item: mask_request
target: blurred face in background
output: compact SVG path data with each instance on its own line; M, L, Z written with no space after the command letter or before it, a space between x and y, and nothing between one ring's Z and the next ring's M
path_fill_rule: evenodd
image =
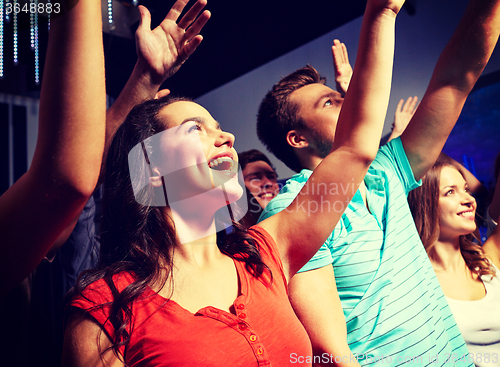
M276 173L269 164L263 161L255 161L247 164L243 171L244 180L246 188L250 191L262 208L265 208L268 203L279 193L279 186L277 182L277 175Z

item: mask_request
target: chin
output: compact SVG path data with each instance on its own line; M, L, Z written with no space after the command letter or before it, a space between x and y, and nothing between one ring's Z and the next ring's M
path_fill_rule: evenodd
M466 234L473 234L474 230L475 232L477 228L475 225L469 229Z
M257 199L257 201L263 209L265 208L272 199L272 198L268 199Z
M223 186L225 187L225 192L226 192L229 203L233 203L242 198L244 193L244 192L243 188L239 185L235 185L233 188L231 184L227 186Z
M219 175L215 173L213 176L214 180L213 189L214 193L223 193L224 203L223 205L227 205L227 203L233 203L242 198L244 192L243 186L240 181L242 177L240 179L241 174L232 173L230 174L224 173Z
M457 230L457 237L460 236L464 236L468 235L473 234L477 227L475 225L467 228L462 228L461 230Z

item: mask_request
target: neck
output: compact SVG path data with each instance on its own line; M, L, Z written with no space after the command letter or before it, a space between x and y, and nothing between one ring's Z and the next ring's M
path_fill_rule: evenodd
M324 159L319 156L315 154L315 152L312 148L308 147L304 147L302 148L295 148L294 153L298 159L300 163L302 169L308 169L314 171L319 164Z
M200 241L200 243L206 244L209 238L215 245L216 232L215 213L209 208L193 205L197 203L189 203L188 200L184 200L178 206L177 203L171 204L170 208L165 208L165 215L169 216L173 222L174 227L176 231L178 244L190 244Z
M436 271L442 271L444 270L449 271L462 270L465 265L465 260L464 260L460 250L459 237L455 237L457 238L447 240L439 239L436 243L434 249L434 253L431 259L431 263Z
M213 263L214 260L220 259L223 255L217 245L216 240L216 232L203 238L201 238L188 242L181 243L179 240L171 255L174 263L178 266L182 262L186 262L201 268L209 264Z
M302 167L309 170L314 171L321 162L324 159L316 156L307 156L305 157L299 157Z
M209 262L213 259L222 256L217 244L217 234L215 228L215 221L213 217L210 219L206 218L203 222L199 216L182 214L174 210L175 204L173 208L165 208L164 214L167 218L167 220L172 222L176 231L176 242L175 247L171 249L170 255L174 263L187 262L201 266Z

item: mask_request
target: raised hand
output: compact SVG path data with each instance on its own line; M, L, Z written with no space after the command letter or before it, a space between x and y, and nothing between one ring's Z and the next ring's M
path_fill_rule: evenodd
M106 120L106 140L105 155L115 131L125 119L127 115L134 106L147 99L153 98L158 93L157 99L168 94L167 90L158 92L159 87L166 79L174 74L195 50L202 40L202 36L198 34L211 16L209 11L202 11L206 4L207 0L198 0L185 14L178 23L177 20L189 0L177 0L160 25L151 31L151 17L149 12L145 7L139 6L141 20L136 33L136 45L138 60L130 77L117 99L107 111Z
M139 26L136 32L136 45L138 56L138 62L149 75L153 84L161 84L164 80L173 75L196 49L203 39L199 33L210 17L210 13L208 10L202 11L208 1L204 0L197 0L195 3L177 23L177 21L184 8L190 0L177 0L160 25L151 31L151 16L148 10L143 6L139 6L141 18Z
M345 44L340 42L338 39L335 39L332 47L333 67L334 65L336 88L337 90L343 97L347 91L353 72L352 67L349 62L347 50Z
M417 95L413 97L409 97L406 102L402 98L399 102L395 112L393 127L393 131L399 132L399 136L403 132L414 114L417 106L418 99Z
M404 98L400 100L396 109L394 117L394 121L392 125L392 130L387 142L399 136L403 133L415 112L417 107L418 97L416 96L414 97L409 97L405 103Z

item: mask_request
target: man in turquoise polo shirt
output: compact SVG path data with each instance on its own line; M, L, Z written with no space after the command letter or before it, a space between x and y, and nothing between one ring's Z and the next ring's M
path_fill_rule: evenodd
M489 1L471 0L462 20L439 58L428 88L418 108L404 133L381 148L362 185L350 203L314 202L302 207L285 209L308 211L326 210L327 205L345 209L343 217L318 253L290 282L289 289L292 305L308 332L315 351L315 362L327 365L352 366L380 364L395 366L406 363L414 365L473 365L473 360L467 350L415 228L407 202L407 195L435 162L460 113L466 99L485 66L496 44L500 30L500 0ZM292 169L300 172L289 180L278 196L268 204L261 216L260 221L288 207L320 161L331 149L337 121L343 102L342 95L324 85L325 81L312 67L307 66L283 78L266 96L260 106L257 127L258 136L268 149ZM310 185L313 190L354 190L354 187L331 186ZM334 47L340 47L337 40Z

